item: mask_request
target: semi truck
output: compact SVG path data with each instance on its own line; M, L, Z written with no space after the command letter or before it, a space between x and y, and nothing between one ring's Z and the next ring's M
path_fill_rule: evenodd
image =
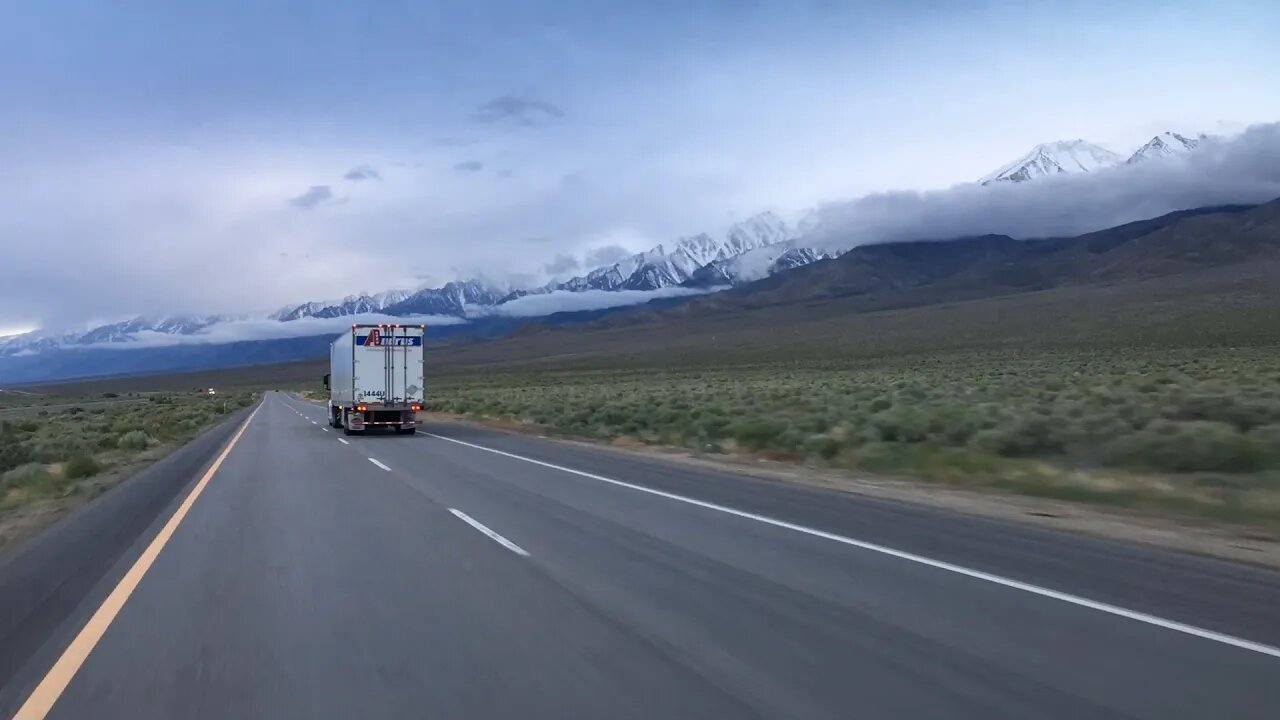
M369 428L391 429L400 434L414 434L417 427L417 414L423 407L425 378L424 351L425 325L371 325L353 324L349 332L342 333L330 345L330 372L323 377L329 392L328 410L330 427L340 428L348 435L362 434Z

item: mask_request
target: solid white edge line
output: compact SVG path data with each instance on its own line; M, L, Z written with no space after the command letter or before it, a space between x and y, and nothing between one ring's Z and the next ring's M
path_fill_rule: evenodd
M519 546L475 520L462 511L455 508L449 508L450 512L480 532L507 549L523 557L528 557L529 553Z
M367 458L371 463L385 471L391 471L391 468L382 463L376 459L371 457Z
M1109 604L935 559L773 518L626 482L431 433L424 434L431 437L594 480L720 512L870 551L1071 604L1273 657L1280 658L1280 648Z
M339 442L345 444L349 445L350 443L346 440L343 438L337 438Z

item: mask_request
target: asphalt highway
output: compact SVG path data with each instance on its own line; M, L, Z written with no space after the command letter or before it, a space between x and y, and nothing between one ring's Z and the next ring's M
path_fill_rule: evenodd
M1280 576L1265 570L869 498L781 484L577 445L444 423L428 425L415 436L346 436L326 427L323 407L271 392L139 538L64 617L42 620L48 640L6 677L0 706L24 718L1251 718L1280 718Z

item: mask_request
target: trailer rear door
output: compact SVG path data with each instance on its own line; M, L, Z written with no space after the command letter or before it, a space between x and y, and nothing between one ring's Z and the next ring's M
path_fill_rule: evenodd
M422 402L424 382L423 349L424 327L419 325L407 326L384 325L380 326L362 326L355 328L354 359L356 401L394 406Z

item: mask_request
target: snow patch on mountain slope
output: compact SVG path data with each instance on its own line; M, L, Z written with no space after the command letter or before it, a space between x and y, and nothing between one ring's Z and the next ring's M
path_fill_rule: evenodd
M282 308L271 315L272 320L291 321L306 317L318 317L327 318L379 312L389 306L402 301L411 295L412 291L395 289L371 295L366 293L351 295L336 300L314 301Z
M1202 143L1210 138L1204 133L1189 137L1170 131L1166 131L1155 136L1136 151L1126 160L1126 164L1133 164L1150 160L1166 158L1191 152L1199 148Z

